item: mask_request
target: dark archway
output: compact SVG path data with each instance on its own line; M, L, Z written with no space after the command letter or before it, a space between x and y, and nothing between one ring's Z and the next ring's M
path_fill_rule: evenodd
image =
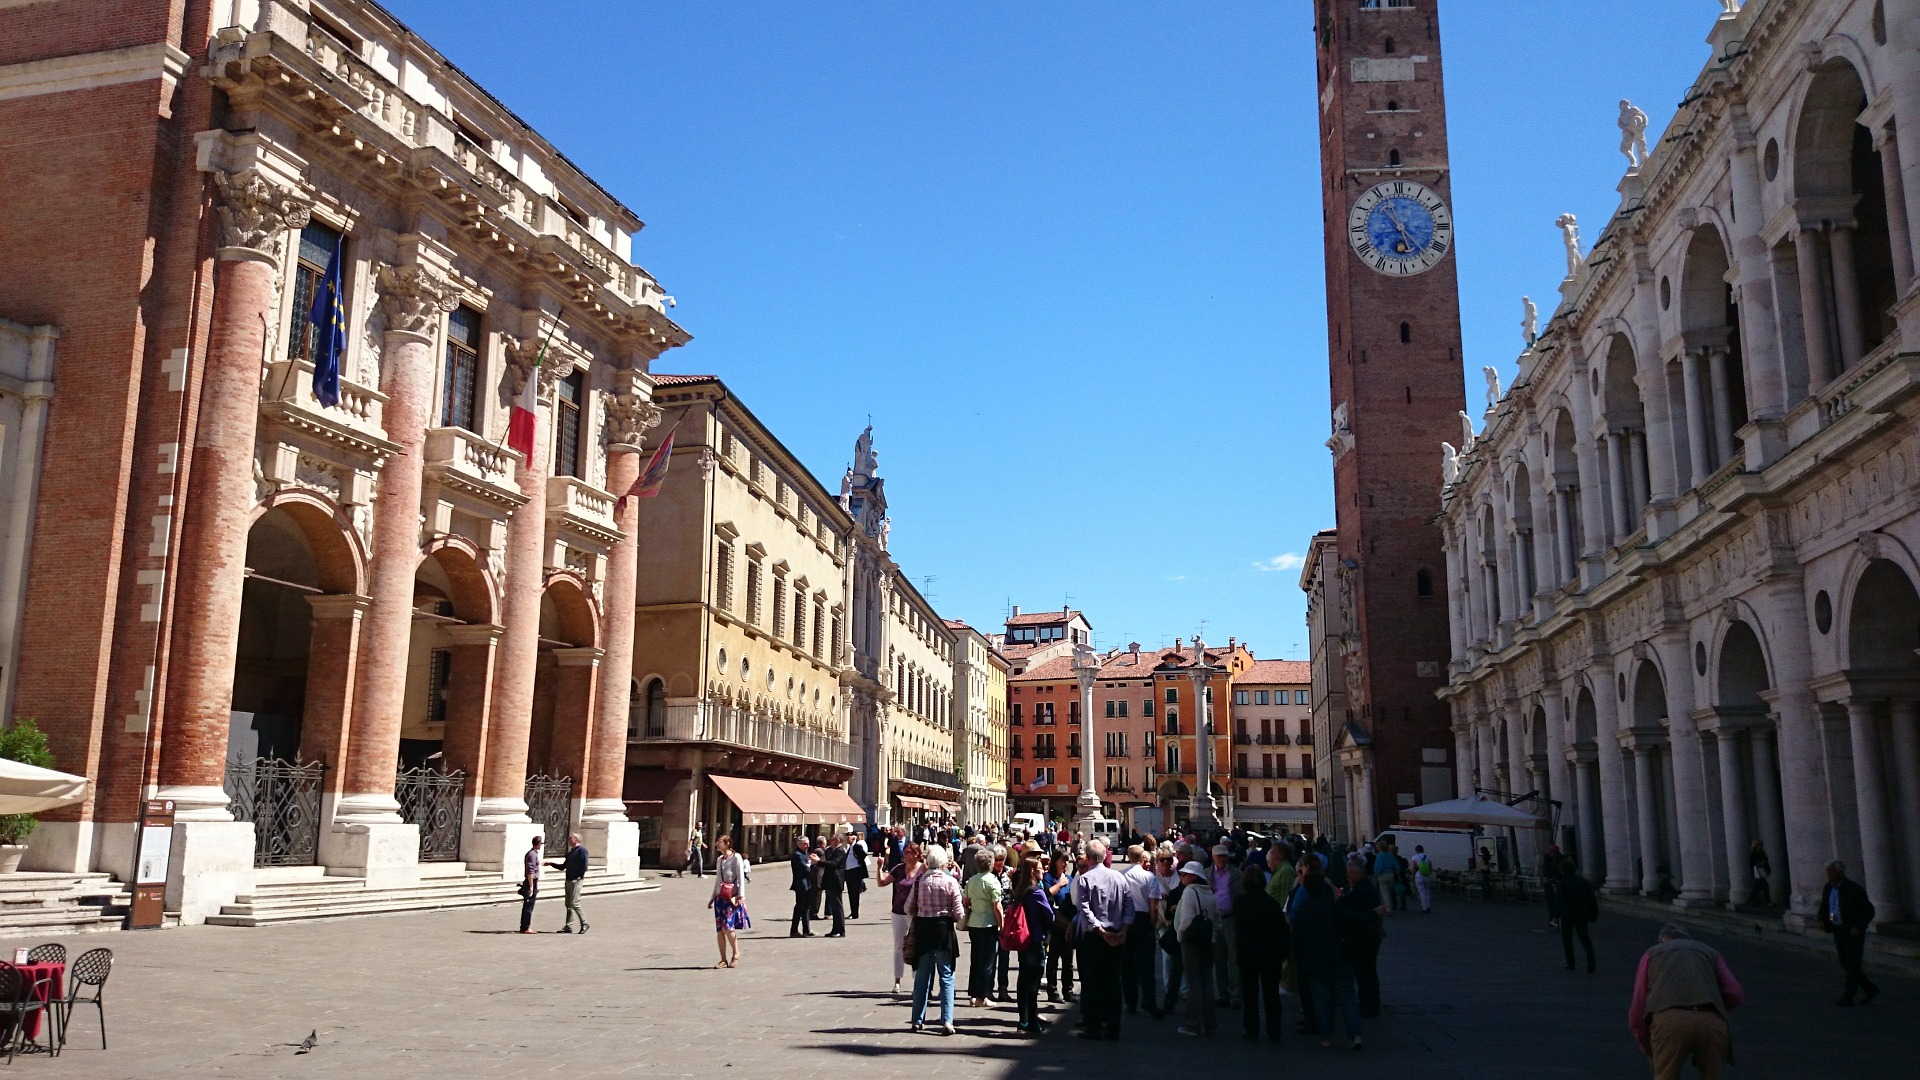
M1881 161L1869 131L1857 122L1868 101L1859 73L1844 59L1834 59L1815 69L1801 111L1793 142L1795 201L1802 220L1823 220L1820 231L1803 230L1797 242L1812 242L1819 281L1808 289L1823 310L1809 322L1809 334L1824 328L1830 371L1810 373L1816 386L1852 365L1887 339L1895 328L1890 310L1897 301L1891 239Z

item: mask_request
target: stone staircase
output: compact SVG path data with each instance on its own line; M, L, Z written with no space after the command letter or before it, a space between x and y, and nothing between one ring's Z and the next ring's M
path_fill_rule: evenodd
M252 927L320 919L342 918L518 903L517 882L504 880L496 873L469 872L463 863L424 864L418 885L394 888L368 888L363 878L326 876L322 867L273 868L257 871L253 892L241 895L206 920L210 925ZM609 877L596 868L587 875L582 893L588 897L657 890L660 886L645 877L629 878ZM543 880L542 901L551 896L556 903L561 893L558 871Z
M131 890L105 873L17 872L0 876L0 938L30 935L59 935L90 931L123 929L132 904Z

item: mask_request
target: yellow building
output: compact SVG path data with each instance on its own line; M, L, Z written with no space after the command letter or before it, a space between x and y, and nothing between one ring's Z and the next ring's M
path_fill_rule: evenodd
M996 650L991 640L961 621L950 621L946 624L957 636L954 681L956 700L955 759L963 764L963 824L1002 823L1008 818L1008 678L1011 663Z
M708 839L725 830L754 860L785 854L796 830L865 819L844 788L854 769L840 679L848 601L851 519L841 505L717 378L710 376L657 376L655 401L665 412L654 441L673 431L676 445L664 487L639 512L641 564L636 600L636 631L626 797L642 813L642 857L678 867L692 826L704 825Z

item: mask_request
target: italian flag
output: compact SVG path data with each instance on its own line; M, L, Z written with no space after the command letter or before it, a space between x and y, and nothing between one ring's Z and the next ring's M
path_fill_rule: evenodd
M531 466L535 445L535 429L538 406L538 387L540 371L544 364L544 357L551 340L553 329L552 325L542 341L534 362L521 391L512 403L506 442L509 448L520 453L526 466Z

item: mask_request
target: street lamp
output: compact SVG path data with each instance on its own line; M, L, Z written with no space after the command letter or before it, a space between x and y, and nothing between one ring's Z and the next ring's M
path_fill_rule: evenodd
M1102 803L1094 783L1092 737L1093 700L1092 695L1093 684L1100 668L1098 657L1089 645L1082 643L1075 646L1070 667L1079 684L1081 724L1081 792L1077 802L1076 829L1083 842L1093 837L1093 820L1101 815Z
M1197 636L1193 643L1194 663L1190 673L1195 690L1196 738L1196 787L1190 804L1189 827L1204 834L1219 828L1219 806L1211 792L1213 767L1213 714L1209 697L1209 683L1214 671L1207 663L1203 643Z

